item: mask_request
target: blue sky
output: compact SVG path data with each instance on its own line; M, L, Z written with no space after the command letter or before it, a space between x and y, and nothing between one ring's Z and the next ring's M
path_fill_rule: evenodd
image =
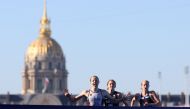
M162 76L161 93L167 93L169 92L177 94L185 90L186 83L184 71L184 67L190 65L190 0L116 0L60 0L47 0L47 6L48 16L51 20L52 37L61 45L66 58L66 67L69 72L68 81L69 90L73 93L78 93L84 89L89 89L89 76L96 75L100 77L100 87L106 89L106 82L110 79L115 79L117 83L117 90L126 93L129 91L135 93L140 91L140 82L144 79L148 79L150 82L150 88L156 91L160 91L160 83L158 77L158 72L162 72ZM43 11L43 0L1 0L0 7L0 36L1 34L0 47L1 52L0 55L1 65L0 76L0 93L7 93L8 90L11 93L21 93L21 87L22 85L21 76L24 64L24 55L29 44L37 38L39 33L40 21Z

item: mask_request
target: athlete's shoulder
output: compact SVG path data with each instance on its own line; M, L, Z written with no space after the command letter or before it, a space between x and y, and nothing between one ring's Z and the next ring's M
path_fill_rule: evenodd
M135 93L137 94L134 94L132 99L139 100L141 96L141 94L139 93Z
M154 92L156 91L153 90L149 91L149 93L156 93Z
M136 98L138 98L142 95L139 93L138 93L134 94L135 99Z
M122 93L118 91L114 91L114 94L118 95L122 95Z
M121 93L118 91L114 91L114 93Z
M109 93L108 94L107 90L103 89L99 89L99 92L104 96L108 95Z
M148 92L150 93L148 94L156 95L156 92L154 90L152 90Z
M135 96L140 96L142 94L140 93L136 93Z
M107 90L103 89L97 89L102 93L107 93Z
M105 89L98 89L103 92L106 91L107 92Z

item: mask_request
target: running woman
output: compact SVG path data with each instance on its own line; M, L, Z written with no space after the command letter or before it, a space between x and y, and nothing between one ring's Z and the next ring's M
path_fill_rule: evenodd
M119 99L123 97L122 93L117 91L115 91L116 85L116 84L115 80L111 79L112 80L108 80L107 85L107 92L114 98ZM119 106L120 105L120 101L115 102L109 99L105 98L104 101L104 105L107 106ZM126 105L124 106L128 106L126 101L124 100L121 101Z
M114 98L110 95L109 94L106 90L98 88L99 82L99 78L96 76L92 76L90 79L90 88L89 90L85 90L80 93L79 95L75 96L71 96L66 88L66 91L65 89L64 95L70 99L72 101L76 101L83 97L83 96L87 97L87 99L89 106L102 106L102 102L105 97L112 100L116 102L120 101L124 98L116 99Z
M133 106L136 100L137 101L138 101L141 107L142 106L160 106L160 104L161 104L159 99L155 92L156 91L149 91L149 81L147 80L143 80L141 84L141 93L139 94L140 93L134 94L136 95L132 98L131 102L131 106Z

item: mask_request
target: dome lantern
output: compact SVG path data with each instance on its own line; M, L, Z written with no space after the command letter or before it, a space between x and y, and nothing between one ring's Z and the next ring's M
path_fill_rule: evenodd
M40 22L41 26L40 24L40 37L50 37L51 35L50 21L47 17L47 12L46 3L47 5L46 0L44 0L44 6L43 15Z

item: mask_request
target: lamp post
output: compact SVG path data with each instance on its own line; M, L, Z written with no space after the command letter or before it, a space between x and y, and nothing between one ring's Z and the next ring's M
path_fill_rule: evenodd
M159 84L159 90L160 88L159 92L159 96L161 103L162 101L162 92L161 94L162 87L162 83L161 72L158 72Z
M189 89L188 91L189 87L188 89L189 85L188 83L189 81L189 77L188 76L189 70L189 66L186 66L185 69L185 73L186 85L186 89L185 93L186 91L185 96L185 106L189 107Z

